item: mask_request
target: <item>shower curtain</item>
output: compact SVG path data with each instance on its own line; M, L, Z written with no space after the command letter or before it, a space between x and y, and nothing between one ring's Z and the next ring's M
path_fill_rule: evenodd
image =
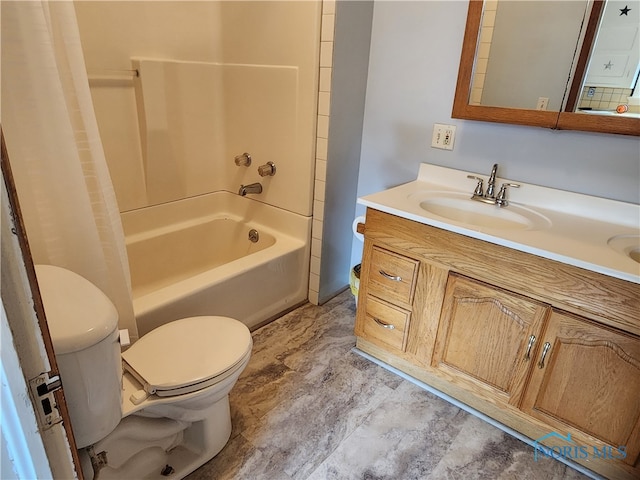
M133 340L138 337L133 310L130 279L121 221L98 130L89 89L73 1L19 1L1 3L1 121L31 249L35 263L57 265L78 273L100 288L114 302L119 314L119 328L128 330Z

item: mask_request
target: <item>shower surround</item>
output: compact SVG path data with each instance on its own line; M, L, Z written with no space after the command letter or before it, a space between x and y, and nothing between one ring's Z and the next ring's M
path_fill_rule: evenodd
M125 230L132 277L135 315L143 333L171 319L198 314L232 315L252 327L307 299L313 203L321 2L175 2L79 2L75 4L96 115ZM246 229L262 232L262 244L271 240L273 244L257 253L258 245L250 246L245 257L211 263L212 250L223 258L236 242L246 242ZM156 275L141 265L175 264L187 248L199 253L169 275L158 275L154 286L139 279ZM262 193L235 199L240 186L260 182ZM269 162L277 164L277 174L261 178L258 167ZM233 158L246 152L253 158L251 166L237 166ZM239 238L218 246L228 229L237 232ZM205 231L213 243L206 246L198 236ZM255 282L283 287L276 290L259 288ZM246 300L251 297L260 298L259 305ZM230 275L231 265L241 269ZM154 217L150 231L148 217Z

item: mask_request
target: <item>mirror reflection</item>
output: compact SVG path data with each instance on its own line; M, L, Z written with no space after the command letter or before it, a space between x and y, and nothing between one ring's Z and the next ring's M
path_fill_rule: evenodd
M590 49L589 60L581 87L577 105L567 104L567 110L601 114L640 114L640 91L637 86L640 69L640 2L610 0L603 3L597 30L593 36L593 41L588 41L591 37L588 31L582 49L585 53Z
M470 101L470 105L476 105L541 110L560 111L571 71L571 67L586 10L586 2L568 1L549 2L496 0L484 2Z
M561 1L553 2L492 0L484 2L469 99L471 105L558 112L563 111L608 114L638 112L638 89L634 90L637 80L640 61L639 35L640 23L640 4L636 1ZM577 61L578 53L586 58L583 66Z

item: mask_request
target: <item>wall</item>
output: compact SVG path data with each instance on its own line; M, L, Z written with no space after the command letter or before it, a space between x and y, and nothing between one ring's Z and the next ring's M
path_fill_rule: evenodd
M76 2L76 10L96 114L120 209L124 211L167 200L183 192L188 195L201 193L207 184L214 190L220 188L234 192L243 184L261 181L265 189L259 200L308 216L312 215L312 206L317 98L320 14L320 2L171 1L167 2L81 2ZM133 77L122 72L133 68L130 60L135 57L224 64L224 71L209 73L228 80L222 95L202 96L202 104L226 113L218 122L232 133L223 135L225 146L211 140L218 135L217 130L196 132L211 121L204 109L184 113L193 123L184 125L186 131L176 140L181 146L174 157L186 157L190 163L182 172L168 159L157 165L158 157L144 157L141 144L149 140L138 132L138 113ZM272 74L277 66L288 70L287 81L293 81L287 110L283 110L271 94L282 83ZM293 127L279 135L282 141L275 142L268 129L285 116ZM277 166L277 176L262 179L257 172L257 166L273 160ZM252 153L254 162L250 168L236 168L232 158L245 151ZM172 177L171 189L153 188L152 180L165 181ZM244 81L247 95L231 95L233 89ZM188 88L176 91L194 96L190 105L197 106L197 97ZM193 181L183 178L189 173L201 185L191 188ZM253 65L251 75L241 72L245 65ZM165 129L173 134L177 131L175 125ZM238 100L232 105L227 104L234 96ZM219 106L220 99L224 99L225 105ZM263 90L270 81L270 89Z
M597 87L585 85L582 90L578 104L578 108L591 108L595 110L606 110L615 111L618 106L629 103L629 98L632 93L632 89L620 88L616 88L597 86ZM640 113L640 108L636 105L628 105L628 112Z
M317 239L315 234L311 262L313 273L318 271L320 281L316 292L310 283L310 301L317 297L319 304L331 298L345 286L344 280L350 260L351 227L353 220L351 207L355 202L359 165L370 42L373 1L341 1L335 2L335 18L334 41L336 47L333 52L332 77L330 93L330 119L326 128L328 143L326 149L326 160L317 160L324 163L326 188L322 193L322 200L316 200L313 217L323 221L322 236ZM316 218L319 211L323 214L321 218ZM319 128L318 135L323 135Z
M468 3L459 1L391 2L375 2L359 176L357 194L361 196L414 180L420 163L425 162L487 175L493 163L500 163L499 177L636 203L640 203L640 139L635 137L554 130L450 119ZM435 122L457 125L454 151L430 149L432 129ZM351 265L360 262L362 243L353 241ZM356 206L354 216L364 213L364 207ZM348 282L348 266L345 265L345 282Z

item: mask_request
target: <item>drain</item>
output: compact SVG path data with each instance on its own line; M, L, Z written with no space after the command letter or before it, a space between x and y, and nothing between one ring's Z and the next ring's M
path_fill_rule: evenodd
M252 228L249 232L249 233L248 237L251 242L255 243L259 241L259 233L257 230L253 229Z
M162 470L161 473L162 476L169 476L175 473L175 469L171 466L167 464Z

